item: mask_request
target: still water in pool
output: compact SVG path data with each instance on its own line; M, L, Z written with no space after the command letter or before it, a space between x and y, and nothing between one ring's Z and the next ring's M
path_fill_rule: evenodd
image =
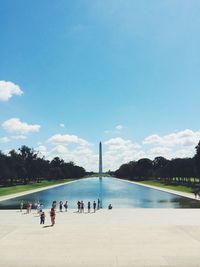
M93 177L80 180L54 188L45 190L8 200L0 202L0 209L19 209L21 201L35 203L38 201L42 204L44 208L50 208L54 199L58 202L62 200L63 202L68 201L69 208L76 208L78 200L83 200L84 203L96 201L100 199L103 208L107 208L110 203L112 204L113 208L200 208L200 201L193 200L157 190L134 184L114 178L104 178L100 179L97 177Z

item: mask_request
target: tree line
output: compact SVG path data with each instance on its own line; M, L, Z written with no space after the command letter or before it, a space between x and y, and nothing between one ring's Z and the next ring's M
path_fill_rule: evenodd
M77 166L72 162L67 163L62 159L56 157L50 161L45 159L44 157L39 157L38 152L26 146L23 146L17 150L12 150L6 155L0 151L0 185L5 186L21 184L25 184L39 182L42 180L51 180L71 178L80 178L85 176L86 172L84 168Z
M168 183L191 184L200 184L200 141L195 149L197 150L193 158L177 158L169 160L163 157L157 157L153 160L146 158L141 159L137 161L131 161L128 163L121 165L119 169L114 172L114 175L119 178L123 178L133 180L149 180L153 179Z

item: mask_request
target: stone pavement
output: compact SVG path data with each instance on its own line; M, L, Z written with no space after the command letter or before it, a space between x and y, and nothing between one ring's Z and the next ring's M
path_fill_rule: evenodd
M46 211L47 218L45 228L39 225L39 218L37 214L25 214L18 211L0 211L1 220L0 225L0 267L54 267L79 267L83 266L92 267L107 267L121 266L125 267L142 266L168 266L187 267L200 266L200 211L197 209L114 209L112 210L101 210L95 213L87 214L79 214L74 210L69 210L69 212L57 213L56 224L54 227L48 227L50 223L48 211Z

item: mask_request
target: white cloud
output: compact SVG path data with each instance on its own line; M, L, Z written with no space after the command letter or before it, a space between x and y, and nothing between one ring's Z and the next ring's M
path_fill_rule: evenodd
M53 150L52 148L51 154L55 154L58 155L56 154L63 156L65 156L68 151L67 147L63 145L57 145Z
M115 127L117 131L118 129L119 131L125 128L124 127L123 125L118 125Z
M154 145L159 145L163 146L172 147L177 145L186 146L195 146L198 142L200 139L200 131L197 131L195 132L189 129L186 129L186 130L173 133L164 136L160 136L156 134L149 136L148 137L144 139L143 144Z
M42 142L37 142L38 147L39 146L42 145Z
M103 143L108 146L109 146L109 149L126 149L128 147L129 149L133 149L140 148L140 145L132 142L131 140L126 140L120 137L115 137L117 138L112 138L109 140Z
M173 155L169 158L178 158L193 157L194 155L194 148L189 147L185 147L180 149L179 149L175 151L174 151Z
M107 170L109 169L114 170L118 168L121 164L134 160L138 160L139 158L144 156L145 154L141 149L140 145L136 143L134 143L130 140L126 140L120 137L115 137L117 138L112 138L104 142L105 146L104 159L104 169Z
M47 150L47 149L44 145L40 145L34 149L37 151L44 152L48 151Z
M25 122L21 122L20 119L16 118L11 118L3 123L2 126L7 132L18 134L27 134L33 132L39 132L41 126L36 124L34 125L29 124Z
M170 158L174 157L174 153L172 149L167 147L155 147L151 148L152 149L146 151L146 157L153 160L155 157L160 156L164 157L169 159Z
M171 152L172 150L170 148L164 147L157 147L150 149L149 154L155 155L156 156L161 155L159 156L165 155Z
M54 144L68 144L72 143L79 144L84 146L86 145L90 145L88 144L90 143L85 140L75 135L69 135L67 134L63 135L59 134L57 134L53 136L48 139L47 142Z
M0 101L8 101L13 95L17 95L20 96L24 93L23 92L18 85L15 84L9 81L5 81L1 80L0 83Z
M10 139L7 137L2 137L1 136L0 141L1 144L10 142Z
M46 157L47 159L52 160L53 158L58 156L63 159L67 162L72 161L76 164L83 167L87 170L91 170L96 171L98 170L98 157L92 149L86 146L87 147L77 145L76 147L72 148L69 149L66 145L63 145L59 144L54 147L48 151L42 146L38 147L36 151L40 151L42 155Z
M162 140L162 138L156 134L149 136L144 139L143 144L160 144Z
M35 148L35 152L36 151L40 154L38 155L43 157L44 155L44 157L48 156L48 152L46 147L45 146L41 144L42 145L40 145Z
M65 128L65 124L61 123L58 125L62 128Z

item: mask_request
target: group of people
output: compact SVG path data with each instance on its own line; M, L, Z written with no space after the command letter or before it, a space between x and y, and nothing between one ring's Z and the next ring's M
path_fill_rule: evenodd
M34 207L34 209L38 211L38 213L40 212L43 206L39 201L38 201L33 204L29 201L30 202L24 202L23 199L20 203L20 211L22 212L23 209L26 209L27 214L31 213L32 208Z
M40 219L40 224L44 224L46 216L44 211L43 210L43 205L38 201L34 203L34 207L35 209L39 215ZM90 213L92 208L94 213L101 208L102 208L100 199L99 198L96 204L96 201L93 201L92 205L90 201L87 202L87 212ZM53 201L52 204L50 212L51 223L51 227L55 225L56 212L57 206L57 201ZM28 215L31 211L32 207L32 203L30 202L28 202L26 203L22 200L20 204L20 210L22 213L22 211L25 207ZM77 206L77 212L80 213L85 213L85 205L83 201L79 201L78 199ZM64 204L63 201L60 201L59 204L59 211L62 212L64 206L66 213L68 209L68 201L64 201L66 202ZM112 209L112 205L110 204L109 203L108 209Z
M54 226L55 224L56 213L57 203L58 202L54 201L53 200L52 205L50 212L51 222L51 226ZM77 203L78 213L84 213L84 209L85 205L83 201L78 201ZM59 204L59 211L62 212L63 210L63 206L65 209L66 212L68 208L68 201L65 201L64 205L62 201L60 201ZM93 205L93 209L95 213L96 211L96 209L100 209L100 201L98 198L97 204L94 200ZM45 213L42 211L40 214L40 224L44 224L45 220ZM88 213L90 213L91 208L91 204L90 200L87 204Z
M83 201L78 201L77 204L78 213L84 213L85 205ZM94 201L92 205L93 211L95 212L97 211L95 210L100 208L100 202L98 198L98 204ZM87 206L88 213L90 213L91 209L91 203L92 202L88 201Z

